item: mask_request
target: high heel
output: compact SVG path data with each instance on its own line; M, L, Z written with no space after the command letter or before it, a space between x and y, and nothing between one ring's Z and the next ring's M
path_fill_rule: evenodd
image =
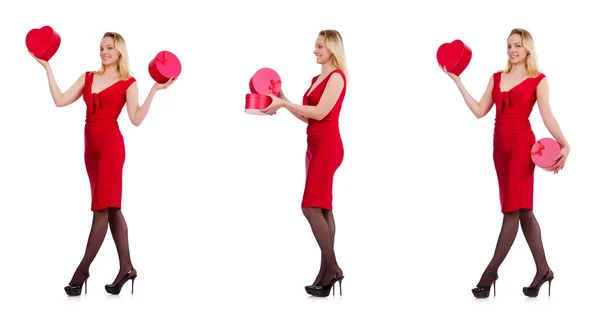
M89 274L86 274L86 275L82 284L80 285L73 286L69 285L65 286L64 289L67 295L70 296L80 296L82 292L82 286L84 289L84 291L87 296L87 279L89 278Z
M306 286L305 289L308 294L318 297L325 297L329 296L332 289L335 296L335 283L339 281L340 295L341 298L342 294L342 289L341 285L344 278L344 275L339 276L340 271L338 270L336 274L329 284L322 286L316 285Z
M496 276L491 285L491 286L483 287L476 287L472 289L472 292L475 298L482 299L488 298L490 294L490 291L491 287L493 287L494 298L496 295L496 288L495 284L498 278L498 276Z
M545 282L548 282L548 296L550 296L551 292L551 283L554 278L554 275L553 275L549 277L548 276L551 271L552 270L548 270L544 275L537 285L533 286L531 286L523 287L523 292L526 296L531 297L537 297L542 286Z
M111 294L116 295L120 294L120 292L123 286L128 280L132 280L132 289L131 293L133 294L134 286L134 281L137 277L137 272L136 270L132 268L115 284L113 284L105 285L105 289L107 293Z

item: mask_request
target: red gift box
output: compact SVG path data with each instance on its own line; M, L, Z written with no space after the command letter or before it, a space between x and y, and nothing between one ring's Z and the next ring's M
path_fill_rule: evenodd
M534 164L543 169L547 171L551 171L551 167L555 165L558 162L554 160L558 156L562 149L558 142L551 138L542 138L537 141L532 147L531 153L531 157Z
M181 74L182 66L180 61L174 53L167 51L160 51L150 62L148 66L148 70L151 77L158 83L163 84L167 82L172 78L177 78Z
M26 36L26 45L29 51L36 57L43 60L48 61L54 56L58 49L61 43L61 38L59 34L49 26L45 26L39 29L34 28L29 31Z
M464 71L470 62L472 57L472 50L462 41L458 39L450 43L445 43L440 46L437 51L437 59L440 66L445 67L447 71L454 74L458 76Z
M251 78L249 83L250 91L254 94L268 95L271 94L277 95L281 89L281 81L280 77L278 73L272 69L268 68L262 68L257 71Z
M267 95L273 94L276 95L281 91L281 80L279 74L271 68L261 68L250 79L249 85L251 93L246 95L246 103L245 112L249 114L258 115L266 115L260 111L266 109L271 103L273 99Z
M268 107L272 103L272 98L268 96L259 94L246 94L246 101L245 112L249 114L256 115L267 115L260 111Z

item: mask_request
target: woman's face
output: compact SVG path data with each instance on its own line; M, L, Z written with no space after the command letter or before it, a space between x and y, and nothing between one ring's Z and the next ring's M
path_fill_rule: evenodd
M117 62L120 56L119 52L114 45L114 38L107 36L102 39L100 47L100 56L103 64L106 66L113 64Z
M323 64L327 63L330 59L332 55L331 51L325 46L325 40L323 36L319 36L315 44L315 49L313 52L317 58L317 63L319 64Z
M518 34L513 34L508 38L507 45L507 54L511 63L516 64L524 62L528 54L528 52L522 43L522 37Z

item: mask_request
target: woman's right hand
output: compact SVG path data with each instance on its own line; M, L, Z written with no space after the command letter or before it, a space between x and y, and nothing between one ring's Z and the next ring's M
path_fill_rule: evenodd
M47 68L49 66L49 62L36 57L33 53L30 53L33 58L45 68Z
M459 76L456 75L448 71L447 70L446 68L439 65L440 69L446 73L453 81L458 82L460 80Z

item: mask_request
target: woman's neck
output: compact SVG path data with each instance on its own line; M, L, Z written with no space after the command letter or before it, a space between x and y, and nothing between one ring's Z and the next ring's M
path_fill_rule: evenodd
M108 65L110 66L106 66L104 70L104 75L108 76L109 77L117 77L118 73L116 65Z
M324 64L322 65L321 70L321 75L324 76L328 75L330 73L336 69L336 68L331 61Z
M511 71L511 73L519 76L524 75L526 75L526 67L524 63L519 63L517 64L513 64Z

